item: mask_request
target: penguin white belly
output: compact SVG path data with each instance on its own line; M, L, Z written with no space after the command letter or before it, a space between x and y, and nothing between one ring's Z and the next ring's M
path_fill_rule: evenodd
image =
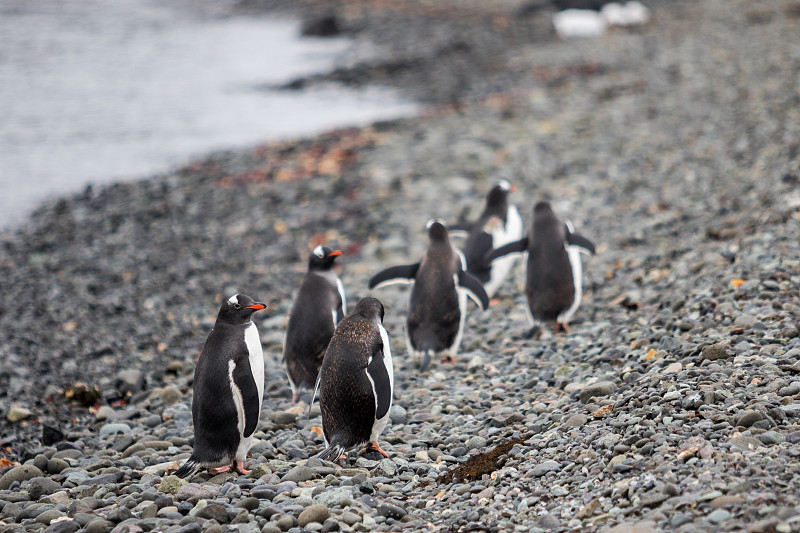
M453 343L445 352L454 357L458 352L463 334L466 316L468 295L467 291L462 289L458 288L458 281L457 276L454 276L457 289L459 310L460 312L459 324L457 333Z
M521 217L515 206L512 205L508 207L505 225L501 224L496 225L491 233L492 237L492 245L495 249L511 242L515 242L522 238L523 225ZM506 278L513 267L517 259L517 254L510 254L493 261L491 266L490 275L490 279L484 286L487 294L490 298L495 294Z
M343 285L341 281L337 275L336 280L337 289L341 298L342 302L342 307L343 315L347 315L347 308L345 291ZM341 316L337 318L342 318Z
M557 321L563 324L568 324L574 314L580 305L582 297L582 267L579 248L575 246L567 246L565 248L567 252L571 268L574 290L574 298L572 303L569 308L558 316Z
M388 423L393 397L394 378L393 375L393 365L390 345L387 332L383 326L379 326L381 337L383 344L383 361L388 374L391 393L390 397L389 408L384 416L379 419L377 418L378 398L378 392L375 388L374 380L370 376L368 371L367 376L371 384L376 405L376 415L373 424L369 442L376 442Z
M260 413L263 400L264 382L264 363L263 352L257 328L252 321L245 331L245 343L248 349L250 369L257 387L259 407L258 412ZM237 425L240 436L240 440L234 459L244 461L253 439L252 435L244 437L245 411L241 393L233 381L233 370L236 363L229 361L229 376L234 400L237 410L238 418Z

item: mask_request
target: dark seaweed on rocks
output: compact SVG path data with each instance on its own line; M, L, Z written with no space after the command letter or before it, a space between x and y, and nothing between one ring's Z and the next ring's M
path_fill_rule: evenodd
M485 452L481 452L468 458L466 462L456 467L441 475L437 479L437 483L442 484L446 484L454 482L467 482L480 480L483 475L490 474L498 469L502 468L508 458L506 454L510 450L516 445L521 445L531 437L522 437L506 441Z

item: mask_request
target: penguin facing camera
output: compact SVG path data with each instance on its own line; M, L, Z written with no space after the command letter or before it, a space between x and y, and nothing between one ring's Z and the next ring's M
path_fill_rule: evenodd
M463 254L451 244L445 224L439 220L432 220L427 223L429 242L428 248L420 262L388 268L374 275L369 282L370 289L401 283L413 283L406 325L406 340L409 353L416 359L421 358L420 370L425 372L434 354L444 353L450 358L456 355L462 338L467 307L467 297L472 298L484 311L489 305L489 298L480 281L466 270L467 266Z
M539 333L539 324L544 321L556 321L555 331L562 329L567 332L569 322L580 305L582 294L582 269L580 253L595 254L595 246L589 239L575 233L571 224L560 220L547 202L539 202L534 207L530 230L524 238L501 247L489 253L486 260L491 261L515 253L528 253L525 290L527 301L526 311L532 328L531 335Z
M509 193L515 191L516 187L506 180L500 180L488 193L484 210L476 222L451 225L447 228L451 235L468 236L463 248L468 272L480 280L488 296L493 297L508 275L516 260L515 256L507 256L493 261L487 261L486 256L492 250L520 239L523 235L523 223L517 208L508 201Z
M250 471L244 469L244 461L251 444L260 414L264 388L264 360L259 334L251 318L256 311L265 309L265 304L256 302L246 294L235 294L223 302L212 330L208 336L195 369L193 386L192 415L194 430L194 441L192 455L174 474L179 477L187 477L204 468L208 469L209 474L215 475L230 470L232 466L236 472L247 475Z
M315 397L318 391L326 448L318 456L322 460L334 461L351 448L366 444L366 452L374 451L388 457L377 442L387 423L392 402L394 379L391 352L388 336L383 326L384 308L381 302L374 298L368 297L359 300L353 311L339 323L327 348L315 390Z
M293 395L292 402L296 402L302 389L313 390L325 351L337 325L346 313L346 300L344 288L341 281L333 270L335 259L343 253L318 244L310 254L307 273L301 283L290 313L284 342L283 359Z

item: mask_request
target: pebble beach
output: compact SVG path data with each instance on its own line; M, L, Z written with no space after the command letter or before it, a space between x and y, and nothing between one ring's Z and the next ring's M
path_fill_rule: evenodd
M45 204L18 228L0 235L0 532L185 533L338 531L781 532L800 531L800 115L800 1L652 1L652 20L642 27L612 29L598 39L560 40L550 24L553 7L511 0L389 2L333 2L346 35L378 44L382 55L290 83L285 90L330 83L391 85L425 105L421 116L219 153L142 181L92 188ZM488 189L501 178L517 185L510 198L529 225L533 203L543 199L597 245L597 254L583 259L584 297L568 331L528 338L522 261L486 312L471 304L460 351L454 363L437 359L421 374L406 353L403 329L410 291L400 286L368 291L368 277L390 265L416 262L426 247L425 223L433 217L454 223L478 218ZM344 251L337 262L350 306L368 294L383 301L394 362L394 404L380 444L390 458L356 453L333 464L313 458L324 448L319 405L294 404L280 357L286 320L311 249L320 242ZM169 474L190 454L193 367L223 299L239 291L269 305L254 317L265 353L266 393L246 476L228 473L182 480ZM242 2L242 13L325 12L311 3Z

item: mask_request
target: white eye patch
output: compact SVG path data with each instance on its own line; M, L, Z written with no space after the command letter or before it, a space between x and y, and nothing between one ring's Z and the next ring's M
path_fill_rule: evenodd
M312 253L318 257L320 258L324 258L325 257L325 253L322 245L317 245L314 249Z
M234 305L239 303L238 298L238 294L235 294L228 299L228 303L231 305Z
M504 190L508 191L511 189L511 185L509 181L504 179L503 179L498 182L498 186L502 188Z

